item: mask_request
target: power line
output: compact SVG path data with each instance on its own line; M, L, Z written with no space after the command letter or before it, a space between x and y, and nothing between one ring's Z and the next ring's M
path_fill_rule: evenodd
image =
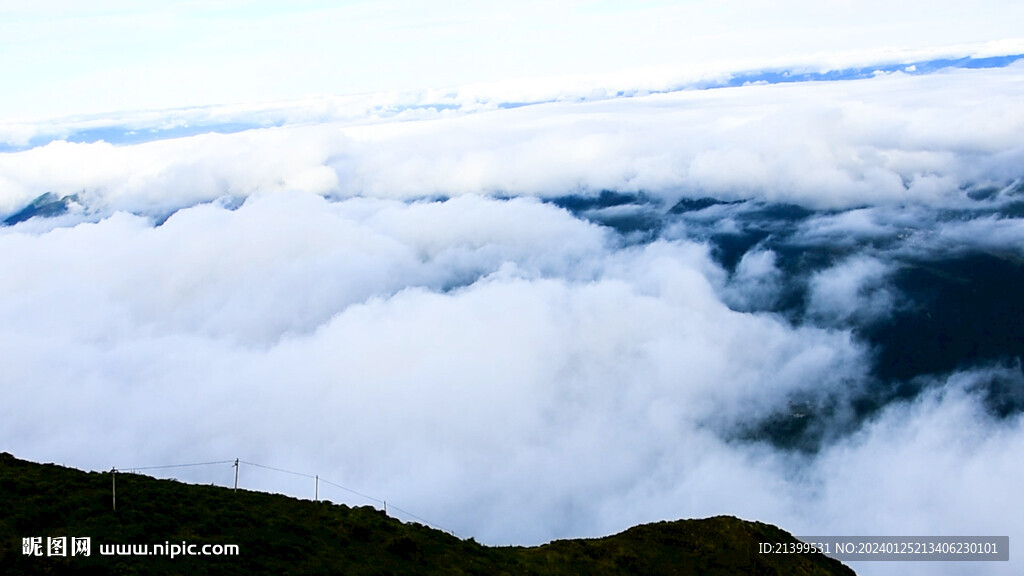
M288 470L287 470L259 464L246 461L240 461L240 463L271 470L275 471L304 477L313 479L316 476Z
M357 495L361 497L378 503L383 505L384 501L367 495L327 480L323 478L320 478L320 481L327 484Z
M111 472L115 474L119 472L136 472L140 471L225 464L233 464L236 468L236 476L238 463L278 472L317 480L317 486L321 482L348 492L370 501L375 502L383 506L386 514L389 508L432 527L457 536L454 532L429 521L408 511L393 505L389 507L385 500L379 499L325 479L317 475L312 475L237 459L233 460L227 460L154 466L125 468L112 468ZM236 477L236 489L237 487L237 475Z
M375 498L330 481L316 475L312 475L265 465L246 461L239 460L240 463L266 469L316 480L318 484L322 482L341 489L364 498L381 504L386 506L386 501ZM453 531L446 529L408 511L393 505L390 508L412 518L420 521L425 524L449 533L455 535Z
M233 460L225 460L223 461L201 462L197 463L177 464L157 466L122 468L114 468L120 472L134 472L144 470L148 470L172 468L187 467L223 464L230 464L234 462Z
M426 525L436 528L453 535L454 536L456 535L454 531L448 529L440 526L407 511L392 505L390 508L402 513L410 517L420 521Z

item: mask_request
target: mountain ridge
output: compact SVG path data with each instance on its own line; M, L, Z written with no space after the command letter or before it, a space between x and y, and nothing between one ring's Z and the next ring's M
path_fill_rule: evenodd
M853 575L853 570L819 554L758 554L757 542L797 542L793 536L775 526L723 516L699 520L679 520L640 525L615 535L591 539L557 540L537 547L490 547L415 523L406 524L374 508L301 500L282 495L191 484L134 474L117 474L117 509L112 509L111 472L86 472L54 464L37 464L0 452L0 572L12 576L34 574L253 574L486 574L576 575L660 574ZM198 556L157 554L155 545L180 545L238 545L238 556ZM49 538L90 538L90 555L71 554L71 546L64 549L65 556L48 556ZM113 553L117 544L131 544L151 554L144 557ZM29 538L39 538L39 555L26 554L25 542Z

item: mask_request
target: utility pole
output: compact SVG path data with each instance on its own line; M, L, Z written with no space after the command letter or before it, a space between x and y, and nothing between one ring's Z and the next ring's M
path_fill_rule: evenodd
M116 467L112 467L111 474L112 472L112 507L116 512L116 474L117 472Z
M318 502L318 489L319 479L318 475L315 475L315 495L314 502Z
M234 463L235 472L234 489L236 492L237 490L238 485L239 463L240 461L237 457Z

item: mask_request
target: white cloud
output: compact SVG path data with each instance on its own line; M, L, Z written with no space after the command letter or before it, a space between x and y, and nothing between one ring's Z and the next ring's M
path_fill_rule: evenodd
M995 214L1016 199L1023 118L1018 104L1022 67L915 75L896 73L856 82L756 86L576 102L566 100L506 110L491 101L453 111L395 111L421 96L339 106L318 100L286 126L124 145L63 143L0 155L0 216L9 217L42 193L79 194L80 211L0 228L0 384L8 400L0 406L0 434L15 455L95 468L241 457L342 482L485 542L524 543L569 536L600 535L659 518L733 514L774 522L794 531L873 534L933 527L944 532L1012 532L1014 453L1021 441L1019 415L999 420L983 412L976 383L995 369L948 376L917 401L885 408L851 438L828 434L819 454L793 454L736 435L790 409L792 400L842 403L869 380L869 353L848 326L881 317L898 302L887 283L897 257L947 254L965 246L1016 253L1021 245L1019 219ZM681 197L751 198L759 202L710 208L652 240L626 239L541 199L570 194L592 195L604 189L644 193L655 201L642 209L660 217ZM730 274L714 263L707 233L739 233L772 200L834 210L796 223L787 246L754 245ZM768 308L786 283L783 249L834 246L845 258L809 277L808 323L747 311ZM308 496L308 485L282 485L253 471L242 483ZM1003 187L988 200L970 200L960 188L977 183ZM266 109L238 112L255 123L267 121ZM902 565L863 568L864 573L907 568ZM926 567L954 575L963 566ZM223 482L201 470L190 478ZM981 567L997 575L1013 564Z
M590 522L628 486L644 486L648 466L667 467L688 443L718 443L708 434L779 407L793 391L824 392L859 376L862 352L845 333L790 327L767 317L735 313L719 302L705 275L713 267L700 245L661 242L626 250L608 247L602 231L548 205L525 200L500 201L471 197L441 203L407 204L356 199L330 204L312 194L253 197L235 212L207 204L180 211L159 228L129 214L36 235L9 233L1 238L4 269L20 271L2 282L3 385L13 399L3 407L3 432L15 453L95 467L190 458L202 437L229 454L250 454L292 469L319 466L318 474L381 494L489 541L533 540L625 526ZM524 521L511 526L489 512L516 508ZM561 520L552 519L548 505L569 506ZM53 434L35 427L42 420L54 422ZM694 466L718 466L699 457Z
M955 253L973 249L986 249L998 251L1023 253L1024 249L1024 222L1019 218L1008 218L991 216L975 218L965 221L949 223L941 227L937 232L939 239L937 243L941 245L951 253Z
M809 301L807 307L807 313L822 323L844 325L853 320L862 323L883 319L891 315L898 302L898 297L885 283L887 276L892 273L891 265L867 256L855 256L813 275L809 282Z
M1022 536L1016 519L1023 513L1021 500L1015 497L1014 479L1021 474L1021 463L1012 456L1024 447L1024 421L1018 416L995 424L985 412L977 394L970 391L974 383L992 376L987 370L953 376L944 386L913 402L891 406L860 433L827 450L815 465L817 490L813 498L820 498L822 505L807 522L836 535L989 535L1010 536L1011 543ZM1009 574L1017 571L1017 560L1006 563L949 563L938 569L929 563L893 563L861 564L854 568L871 574Z
M763 310L771 308L779 297L783 279L783 275L776 265L776 254L770 249L755 249L743 254L729 283L723 292L723 298L731 307L742 310Z
M919 76L894 75L840 83L809 83L681 92L583 103L558 102L508 110L482 110L475 113L428 113L428 119L358 118L311 125L251 130L235 134L209 134L129 146L54 143L28 151L0 155L0 209L10 214L43 192L92 196L91 205L105 215L116 209L157 214L222 196L295 189L342 197L357 195L401 198L466 194L558 195L573 190L645 191L671 201L683 195L760 198L819 207L848 207L867 204L955 204L963 199L960 187L985 181L1007 182L1023 178L1016 135L1024 128L1024 119L1014 98L1021 82L1020 65L1000 69L962 70Z

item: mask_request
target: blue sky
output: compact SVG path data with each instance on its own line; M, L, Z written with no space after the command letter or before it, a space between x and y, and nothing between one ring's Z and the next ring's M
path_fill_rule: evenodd
M1018 3L989 1L972 3L914 1L905 3L788 0L783 2L613 2L609 1L417 2L406 0L274 3L224 0L217 2L134 2L107 0L85 4L60 0L30 3L0 2L0 74L8 88L0 98L0 117L7 121L85 113L289 99L315 95L445 87L518 78L617 73L652 68L675 70L746 62L753 64L819 57L830 54L926 48L1007 39L1019 34L1014 24L1024 20L1024 7Z

